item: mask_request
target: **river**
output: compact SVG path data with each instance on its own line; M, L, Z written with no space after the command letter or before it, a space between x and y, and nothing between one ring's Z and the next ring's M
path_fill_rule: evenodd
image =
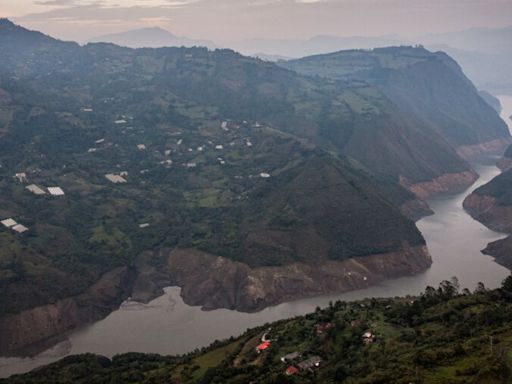
M417 225L426 240L433 259L432 267L425 272L415 276L390 280L377 286L344 294L332 295L304 299L286 303L251 314L221 309L205 312L199 308L186 305L181 298L179 287L165 288L165 294L147 304L128 301L103 320L69 334L65 341L32 358L0 358L0 377L6 377L12 374L24 372L41 365L50 363L70 354L92 352L108 356L129 351L169 354L184 353L209 344L216 339L221 339L240 334L248 328L280 319L287 318L311 312L318 306L327 306L330 300L354 300L369 297L388 297L420 294L428 284L435 287L443 280L456 276L462 286L473 290L479 281L489 288L496 288L510 272L494 262L492 258L479 252L489 243L505 236L488 229L465 213L462 207L462 201L472 190L489 181L500 172L494 165L474 165L480 177L474 185L460 194L428 201L435 214L420 220ZM512 131L512 124L508 118L512 112L512 96L499 97L504 108L502 113Z

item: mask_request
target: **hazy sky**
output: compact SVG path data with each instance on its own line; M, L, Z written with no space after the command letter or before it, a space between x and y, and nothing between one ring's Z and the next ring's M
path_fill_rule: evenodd
M11 18L18 23L32 29L36 29L60 38L82 41L101 34L151 26L160 26L180 35L213 40L222 43L249 38L305 38L322 34L345 36L357 35L366 36L389 34L400 34L406 37L412 37L428 33L460 30L472 27L502 27L512 24L512 0L0 0L0 16Z

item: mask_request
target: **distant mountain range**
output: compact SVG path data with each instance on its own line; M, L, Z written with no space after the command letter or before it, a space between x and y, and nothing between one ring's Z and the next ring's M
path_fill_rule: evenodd
M212 41L191 39L186 37L177 36L167 30L157 27L145 28L99 36L91 39L86 42L90 43L101 42L112 43L120 46L134 48L143 48L176 47L192 47L196 46L201 47L206 47L212 49L216 48L216 46Z
M249 39L231 42L223 45L243 54L260 58L270 61L285 60L319 54L351 49L366 49L402 45L422 44L431 50L440 50L445 52L456 59L470 79L481 89L496 93L512 93L512 43L512 27L498 29L476 28L455 32L425 35L414 39L405 38L398 35L388 35L371 37L359 36L342 37L325 35L317 36L305 40L297 39ZM176 36L170 32L161 28L145 28L136 30L101 36L89 40L89 42L108 42L132 48L175 46L203 46L212 49L220 45L208 40L197 40Z

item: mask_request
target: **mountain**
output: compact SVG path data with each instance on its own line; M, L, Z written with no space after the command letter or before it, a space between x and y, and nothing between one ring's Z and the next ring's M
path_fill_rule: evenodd
M463 201L464 208L474 219L479 221L488 227L496 231L508 234L512 234L512 169L508 169L483 186L477 189ZM512 267L512 236L490 243L483 252L496 258L496 261L508 268Z
M492 92L495 94L506 94L512 92L512 81L509 75L512 70L512 52L504 50L496 53L484 53L477 51L470 51L454 48L445 44L431 44L426 47L431 50L440 50L446 52L460 64L464 72L475 84L480 89L484 89Z
M462 155L467 155L480 144L497 141L501 150L510 137L506 126L495 111L479 96L475 87L465 76L455 61L442 52L433 53L421 47L397 47L395 48L380 48L369 51L356 50L309 57L282 63L285 67L310 76L320 76L340 80L361 80L375 85L404 113L416 118L423 123L423 131L429 128L442 137Z
M206 47L211 49L215 48L215 44L213 42L206 40L196 40L185 37L177 36L166 30L158 27L153 27L151 28L145 28L100 36L88 40L88 43L98 43L102 42L107 43L112 43L120 46L134 48L148 48L171 47L192 47L196 46L201 47Z
M366 49L404 44L408 44L408 40L396 35L388 35L372 37L356 36L351 36L345 37L325 35L318 35L305 40L295 39L248 39L240 41L230 42L229 47L242 53L247 55L254 56L268 55L273 56L296 58L323 53L351 49Z
M485 54L499 54L507 52L512 54L512 47L510 43L512 39L512 25L504 28L472 28L460 31L444 33L432 34L421 37L419 42L426 45L443 44L462 50L475 52L479 52Z
M0 219L12 219L29 229L22 235L4 225L0 231L0 288L0 353L16 353L28 346L105 316L129 295L145 301L158 295L162 286L180 285L185 302L207 308L226 308L252 311L293 298L365 287L392 277L420 273L432 264L424 241L413 221L402 215L400 208L429 212L412 193L399 186L391 170L381 173L366 167L343 152L342 136L355 130L375 131L384 124L406 131L408 125L381 93L366 84L310 79L276 65L226 50L209 51L205 48L132 49L107 43L78 44L61 42L9 23L0 33ZM438 172L467 163L457 158ZM320 132L342 131L335 141ZM31 332L19 325L29 323Z
M480 97L488 104L499 114L501 113L502 109L501 103L499 99L488 92L486 91L481 90L479 93Z
M273 62L275 57L284 58L298 58L343 50L358 49L370 49L391 46L422 44L431 51L444 51L458 62L464 72L478 88L490 91L496 94L504 94L512 92L512 85L509 74L512 70L512 50L510 42L512 38L512 27L498 29L482 28L476 28L451 33L433 34L410 39L395 35L371 37L356 37L318 36L303 40L256 39L233 42L229 46L245 54L265 58L269 57Z
M487 291L481 284L473 294L466 290L461 294L456 280L442 282L437 289L430 287L419 297L387 299L374 299L348 303L338 301L313 313L251 329L238 337L216 342L209 346L182 356L162 356L154 354L129 353L117 355L112 358L90 354L71 356L28 373L0 380L1 384L36 383L100 383L111 382L134 383L182 383L186 384L211 383L396 383L509 383L511 376L511 364L509 358L512 320L511 281L509 276L499 290Z

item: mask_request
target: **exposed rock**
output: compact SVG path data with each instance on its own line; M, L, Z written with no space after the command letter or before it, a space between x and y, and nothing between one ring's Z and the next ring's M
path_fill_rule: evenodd
M499 169L503 172L508 171L506 170L512 169L512 158L507 157L503 157L499 159L496 164Z
M494 257L496 262L511 270L512 270L512 236L489 243L486 248L482 252L493 257Z
M426 216L433 215L434 212L428 205L425 201L418 199L413 199L415 200L410 200L400 206L400 210L402 214L414 221L417 221L422 218Z
M505 206L497 204L497 199L491 196L472 193L464 200L463 205L464 209L476 220L481 222L488 227L499 232L512 233L512 206Z
M34 352L38 352L36 344L44 344L45 340L51 339L79 326L102 319L121 304L129 295L134 275L133 271L126 267L121 267L107 273L84 293L77 296L60 300L55 303L38 307L15 314L8 315L0 318L0 356L22 354L31 346Z
M314 264L295 263L284 266L251 268L245 264L209 254L193 249L175 249L170 252L168 258L168 267L169 281L161 279L161 283L180 286L183 299L188 305L200 305L206 310L225 308L248 312L257 311L269 306L296 299L324 294L344 292L364 288L390 278L416 274L428 268L432 262L426 246L411 247L405 242L401 251L355 258L342 261L323 260ZM148 297L149 291L139 288L148 288L147 281L154 279L149 274L139 279L133 294L133 298ZM154 293L159 292L154 285L149 289Z
M442 195L462 192L475 182L478 178L478 175L475 171L471 170L458 173L445 174L433 180L413 184L408 182L408 180L403 177L400 178L400 184L411 191L420 199L425 200L432 197Z
M479 144L473 145L469 145L461 146L457 147L456 151L458 155L467 160L473 159L483 155L502 155L505 150L512 142L512 137L506 137Z

